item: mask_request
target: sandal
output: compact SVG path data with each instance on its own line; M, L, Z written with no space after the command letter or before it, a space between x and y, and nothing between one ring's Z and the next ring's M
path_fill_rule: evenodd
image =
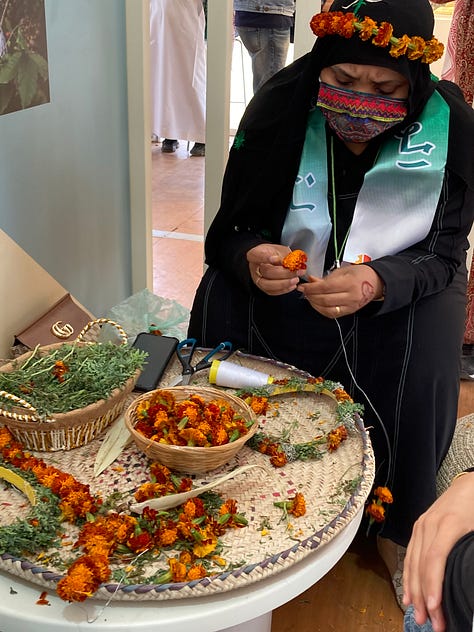
M406 548L397 544L391 540L377 536L377 547L379 554L384 562L390 574L397 602L402 611L406 612L406 607L403 602L403 568L406 552Z

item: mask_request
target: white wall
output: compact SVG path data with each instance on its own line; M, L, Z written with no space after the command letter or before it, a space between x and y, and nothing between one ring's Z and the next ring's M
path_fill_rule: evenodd
M51 102L31 109L0 116L0 296L2 308L0 323L0 356L4 356L14 333L39 316L67 290L90 311L98 316L131 294L141 282L146 285L145 271L132 283L129 157L128 123L126 21L125 0L47 0L45 4L47 31ZM136 250L146 250L146 240L142 233L137 239ZM133 0L137 10L147 3ZM138 146L145 143L142 126ZM143 46L141 29L139 46Z
M99 315L131 293L130 196L127 93L125 0L49 0L45 1L51 102L37 107L0 116L0 189L1 193L0 228L57 281L90 310ZM17 288L27 295L28 288Z

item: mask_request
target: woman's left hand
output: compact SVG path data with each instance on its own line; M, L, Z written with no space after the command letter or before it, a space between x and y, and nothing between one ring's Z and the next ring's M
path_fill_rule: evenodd
M382 280L372 268L363 264L356 265L346 265L335 270L323 278L309 277L309 282L299 285L297 289L302 293L316 311L329 318L336 318L354 313L372 301L382 298L384 285Z

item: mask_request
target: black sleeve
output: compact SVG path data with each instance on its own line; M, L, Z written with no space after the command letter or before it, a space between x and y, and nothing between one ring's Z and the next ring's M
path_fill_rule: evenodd
M443 587L443 609L447 624L447 632L471 632L473 628L474 598L474 532L470 532L458 541L448 556Z

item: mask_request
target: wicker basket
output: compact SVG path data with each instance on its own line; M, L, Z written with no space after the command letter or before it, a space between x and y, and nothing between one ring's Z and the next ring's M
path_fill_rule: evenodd
M7 400L15 402L19 405L11 410L0 409L0 423L8 428L16 440L22 443L25 448L32 450L49 452L72 449L87 444L107 428L123 410L127 403L127 398L133 389L140 374L139 370L121 386L113 391L107 400L100 400L85 407L65 413L57 413L52 420L43 420L38 417L37 412L27 401L1 390L0 396ZM76 340L79 345L94 344L84 341L94 326L106 323L114 326L118 329L123 345L127 340L127 336L121 327L109 319L102 318L90 322L81 332ZM33 352L31 351L1 367L0 372L12 371L29 358ZM64 343L58 343L40 348L46 351L60 347Z
M258 423L255 415L248 405L241 399L228 393L213 388L199 387L176 387L172 388L160 389L172 392L177 402L187 399L192 395L199 395L207 402L216 399L225 400L241 417L253 422L247 434L230 443L218 446L208 447L198 447L178 446L156 442L145 437L134 428L138 420L136 412L138 405L152 396L155 391L148 392L138 397L128 408L125 414L125 422L136 444L149 459L156 461L174 470L187 473L204 473L222 466L233 458L256 432L258 428Z

